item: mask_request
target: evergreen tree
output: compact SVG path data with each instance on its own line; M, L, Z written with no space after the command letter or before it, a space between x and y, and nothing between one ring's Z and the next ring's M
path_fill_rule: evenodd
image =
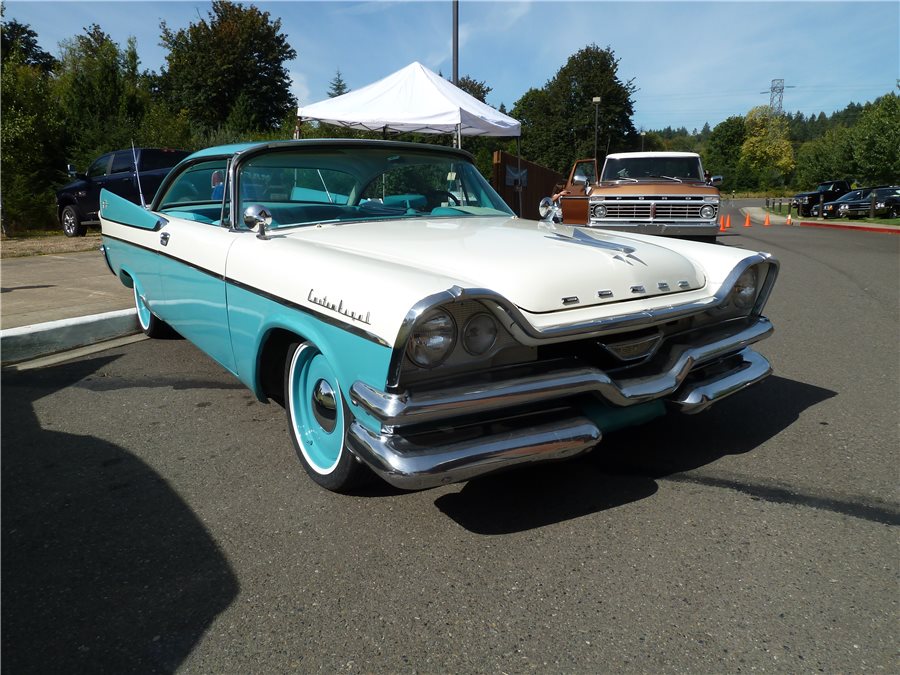
M334 78L331 80L327 94L329 98L334 98L340 96L349 92L350 90L343 78L340 69L338 69Z

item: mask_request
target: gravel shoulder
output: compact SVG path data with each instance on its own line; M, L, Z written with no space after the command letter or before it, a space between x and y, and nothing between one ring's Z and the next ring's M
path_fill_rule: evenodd
M10 258L89 251L98 249L101 244L101 236L99 232L91 232L83 237L68 238L62 234L49 234L45 236L11 237L3 237L0 241L0 258L5 259Z

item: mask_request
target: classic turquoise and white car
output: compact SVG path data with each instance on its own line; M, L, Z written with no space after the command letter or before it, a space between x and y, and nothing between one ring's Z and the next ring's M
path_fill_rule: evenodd
M274 400L286 408L293 445L306 471L316 483L337 492L352 488L370 469L393 485L414 490L462 480L518 465L572 457L591 450L606 432L647 421L669 409L692 414L768 376L770 364L750 346L773 332L762 312L777 275L778 263L769 255L722 246L522 220L513 213L477 171L468 152L443 147L383 141L303 140L215 147L195 153L173 169L146 210L105 191L101 200L103 251L111 271L133 290L140 325L150 337L173 328L239 378L262 401Z

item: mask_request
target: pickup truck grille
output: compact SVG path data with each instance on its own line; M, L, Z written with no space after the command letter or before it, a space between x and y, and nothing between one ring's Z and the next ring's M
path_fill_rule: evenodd
M699 209L709 202L697 201L688 202L671 200L659 201L650 201L646 200L634 201L607 200L592 203L590 208L591 218L599 220L639 220L643 221L664 220L708 220L701 217ZM602 217L598 211L600 206L606 207L606 215ZM712 204L716 210L715 218L718 213L718 204Z

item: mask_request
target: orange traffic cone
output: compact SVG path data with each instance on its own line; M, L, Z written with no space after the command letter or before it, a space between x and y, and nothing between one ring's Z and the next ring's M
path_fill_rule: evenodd
M744 226L745 228L750 227L751 227L751 220L750 215L751 214L747 213L745 219Z
M723 222L725 221L720 218L719 232L725 232L726 230L725 223Z
M787 216L786 221L786 225L790 226L791 224L792 226L792 218L790 212Z
M731 226L731 217L729 213L726 217L725 228L730 230Z
M767 213L763 224L765 227L769 227L771 225L770 221L770 217L768 213Z

